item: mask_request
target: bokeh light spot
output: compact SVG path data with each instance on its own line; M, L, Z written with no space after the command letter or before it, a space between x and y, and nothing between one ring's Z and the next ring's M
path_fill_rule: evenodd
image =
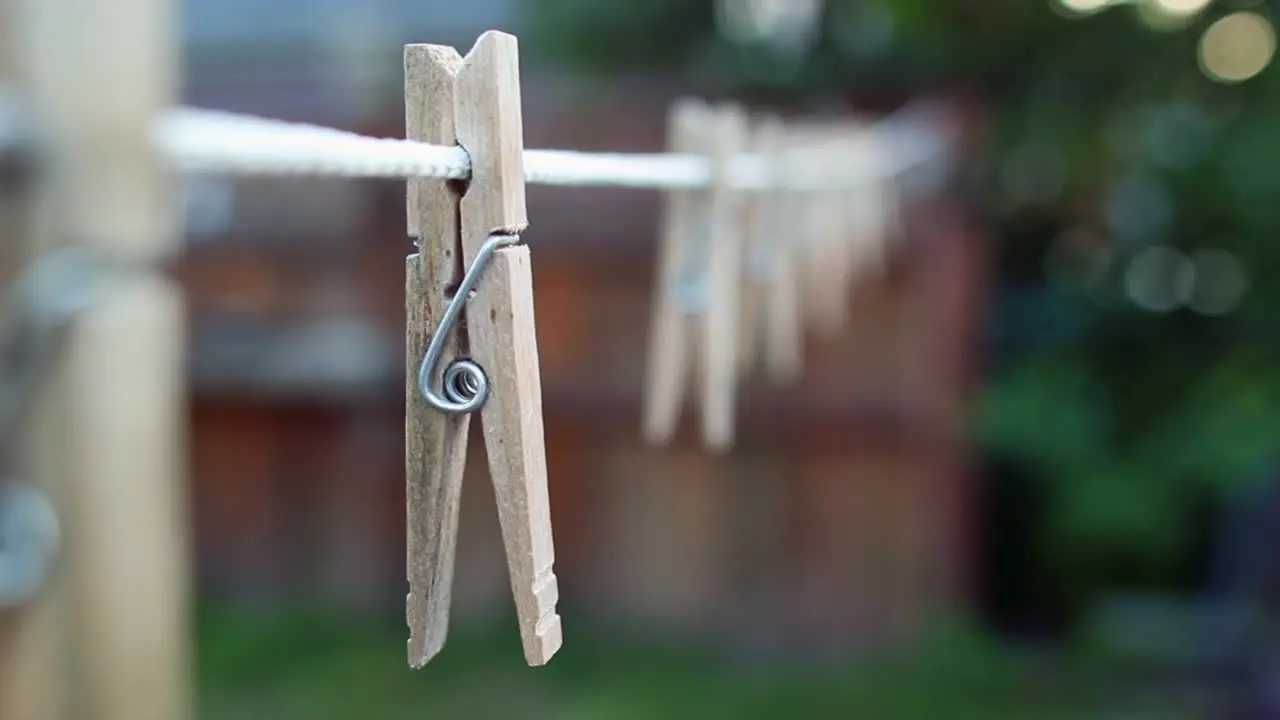
M1111 4L1112 0L1056 0L1059 7L1074 15L1084 15L1096 13L1106 8Z
M1269 21L1261 15L1251 12L1236 12L1219 19L1207 29L1201 39L1199 47L1199 60L1202 71L1210 78L1220 82L1229 83L1241 82L1258 74L1270 63L1275 51L1276 41L1274 29Z
M1193 291L1196 280L1196 266L1188 257L1175 248L1164 246L1153 246L1136 254L1127 267L1124 280L1125 290L1131 301L1144 310L1163 313L1172 311L1187 302Z

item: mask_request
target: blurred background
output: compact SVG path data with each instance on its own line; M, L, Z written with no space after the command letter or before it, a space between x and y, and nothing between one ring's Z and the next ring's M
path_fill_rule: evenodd
M551 493L566 647L546 669L524 668L480 435L468 462L451 635L443 655L417 674L404 666L403 296L404 184L395 182L191 178L184 193L188 248L179 271L190 297L192 515L198 577L201 717L216 718L686 718L807 716L893 718L1280 718L1280 639L1273 630L1280 590L1280 492L1272 457L1280 445L1280 282L1267 280L1280 266L1280 79L1274 67L1274 3L1255 0L470 0L466 1L184 0L185 103L403 138L402 43L470 44L486 28L520 36L526 147L621 151L661 151L668 103L682 95L728 98L791 117L880 116L921 98L944 106L958 136L951 183L914 199L888 271L855 287L841 333L809 338L803 382L787 388L744 382L736 450L720 457L703 450L691 422L671 448L647 448L638 438L660 196L654 192L530 187L529 200Z

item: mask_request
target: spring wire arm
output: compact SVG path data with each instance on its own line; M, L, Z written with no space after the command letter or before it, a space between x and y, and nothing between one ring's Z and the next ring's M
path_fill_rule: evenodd
M418 380L420 393L429 405L438 411L453 415L468 414L482 407L487 400L489 392L489 381L483 369L472 360L459 358L449 365L443 373L440 393L433 389L432 376L443 352L449 333L455 330L460 316L494 252L520 242L519 234L492 234L481 247L450 301L439 326L432 336L419 371Z

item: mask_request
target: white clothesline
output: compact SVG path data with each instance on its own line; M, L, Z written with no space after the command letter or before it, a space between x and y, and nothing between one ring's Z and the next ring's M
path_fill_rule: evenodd
M465 179L470 175L469 157L461 147L426 144L402 139L375 138L333 128L225 112L182 107L166 111L158 119L153 133L157 149L178 171L208 174L333 176L404 179L418 177ZM804 148L790 154L782 167L771 167L758 155L746 154L733 157L726 174L732 186L747 189L782 187L801 189L838 189L887 179L938 157L944 150L937 128L906 120L905 112L869 127L844 146L865 140L865 152L832 153L829 147ZM696 189L710 185L714 168L705 156L662 153L592 153L564 150L526 150L523 159L527 183L566 186L606 186L663 189ZM18 143L23 136L20 113L0 95L0 148Z

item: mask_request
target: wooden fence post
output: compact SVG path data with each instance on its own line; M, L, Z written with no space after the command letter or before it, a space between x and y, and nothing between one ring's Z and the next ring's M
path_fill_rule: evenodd
M116 279L105 301L80 318L68 347L39 400L26 464L28 472L55 497L65 539L58 575L27 618L37 624L27 641L6 649L0 671L0 715L3 720L181 720L191 715L189 684L188 561L184 469L185 428L182 297L178 288L159 268L179 247L170 185L153 150L151 132L155 113L173 103L178 77L174 10L169 0L29 0L21 5L20 39L26 87L39 134L35 151L40 168L35 221L29 245L33 256L73 242L101 257Z

